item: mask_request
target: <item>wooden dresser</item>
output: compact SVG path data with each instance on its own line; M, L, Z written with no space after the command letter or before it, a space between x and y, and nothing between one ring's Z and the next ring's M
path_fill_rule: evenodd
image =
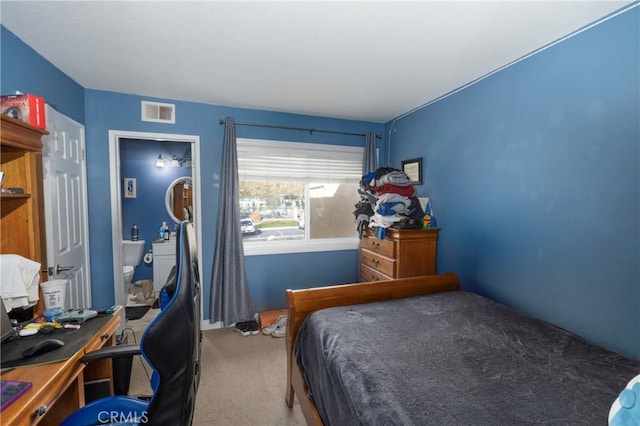
M413 230L406 230L387 228L385 240L380 240L373 231L369 230L362 238L360 253L360 282L367 282L434 274L436 273L436 252L439 229Z
M42 153L41 137L49 132L0 114L1 122L0 134L1 140L0 170L4 173L2 188L22 188L25 193L15 194L4 192L0 193L1 211L0 229L1 235L0 254L17 254L41 264L41 282L47 281L46 265L46 240L44 224L44 207ZM44 305L40 296L40 301L34 310L34 314L42 313Z

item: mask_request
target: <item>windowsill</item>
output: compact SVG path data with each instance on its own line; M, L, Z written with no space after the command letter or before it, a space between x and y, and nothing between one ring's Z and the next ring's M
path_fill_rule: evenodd
M276 241L254 242L244 242L244 254L247 256L298 253L309 252L337 251L344 250L355 250L359 248L360 239L356 238L335 238L331 239L300 240L296 241Z

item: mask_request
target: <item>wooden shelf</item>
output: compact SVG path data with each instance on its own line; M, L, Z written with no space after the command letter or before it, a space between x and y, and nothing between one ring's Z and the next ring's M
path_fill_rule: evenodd
M30 198L32 194L22 193L0 193L0 198L7 199L21 199Z
M46 240L44 224L44 196L43 191L42 144L41 137L49 132L1 114L0 140L0 169L4 174L2 188L22 188L25 192L20 194L4 192L0 193L0 254L16 254L40 263L42 270L46 269ZM34 310L37 315L43 310L42 297ZM47 272L41 272L40 281L47 281Z
M48 131L34 127L22 121L4 115L0 115L0 118L2 122L2 147L10 147L21 150L34 151L42 151L43 145L41 141L41 137L48 134Z

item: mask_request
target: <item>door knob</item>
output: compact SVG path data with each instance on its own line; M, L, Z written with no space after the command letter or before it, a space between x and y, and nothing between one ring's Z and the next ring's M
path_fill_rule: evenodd
M49 267L48 270L48 274L51 276L60 274L60 272L68 271L74 268L74 266L69 266L61 267L60 265L56 265L56 267Z

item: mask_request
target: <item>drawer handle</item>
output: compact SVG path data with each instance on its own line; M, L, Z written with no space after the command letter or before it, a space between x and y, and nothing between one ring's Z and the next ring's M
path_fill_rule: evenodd
M376 259L373 259L372 262L373 265L378 266L380 265L380 261Z
M372 246L376 248L379 248L380 247L380 243L378 242L372 241Z
M106 333L102 335L101 338L102 340L106 340L110 338L112 336L108 333Z
M40 417L44 415L47 412L48 408L46 405L43 405L36 409L36 416Z

